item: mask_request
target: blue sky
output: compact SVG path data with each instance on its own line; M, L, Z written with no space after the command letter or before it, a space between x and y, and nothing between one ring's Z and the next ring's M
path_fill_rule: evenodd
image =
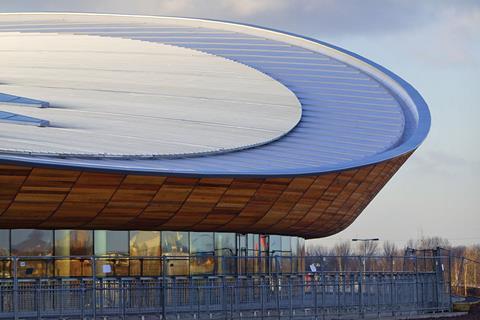
M402 0L362 1L306 0L165 0L81 0L0 0L0 12L29 11L72 11L184 16L229 20L266 26L314 37L351 50L385 66L405 79L418 89L429 105L432 115L432 129L426 141L379 194L352 226L339 234L319 241L327 245L356 237L376 237L397 242L400 246L409 239L421 236L439 236L447 238L454 244L480 243L480 127L478 123L480 118L480 1Z

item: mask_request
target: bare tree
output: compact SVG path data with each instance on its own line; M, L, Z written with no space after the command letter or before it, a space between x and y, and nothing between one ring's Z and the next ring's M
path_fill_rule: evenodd
M331 250L324 246L320 245L312 245L307 247L306 254L308 256L325 256L332 255L332 254Z
M416 243L417 249L424 250L436 249L438 247L445 248L449 248L450 246L448 239L442 238L437 236L431 237L426 237L422 236Z
M384 256L388 257L397 256L398 254L398 249L394 242L389 241L385 241L383 244L383 252Z
M351 242L349 241L344 241L337 243L334 247L334 249L335 255L340 256L348 256L352 253Z
M363 255L368 256L372 256L376 254L378 249L378 241L361 241L363 242L358 242L357 249L356 251L358 255L363 256Z

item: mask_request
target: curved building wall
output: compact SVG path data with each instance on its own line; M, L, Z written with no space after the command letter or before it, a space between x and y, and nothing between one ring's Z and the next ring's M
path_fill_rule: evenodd
M12 165L0 165L0 227L52 229L171 230L255 233L292 235L306 238L323 237L339 232L349 226L410 155L400 157L374 165L322 175L281 178L212 178L149 176L53 169Z

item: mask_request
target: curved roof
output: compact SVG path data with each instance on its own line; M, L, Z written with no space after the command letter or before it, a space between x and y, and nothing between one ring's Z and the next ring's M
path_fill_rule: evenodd
M430 126L430 115L425 102L414 88L393 73L370 61L350 52L316 40L257 27L214 21L179 18L149 17L87 14L0 14L0 34L13 32L69 34L121 38L186 48L228 59L255 69L276 80L296 95L302 106L302 116L295 128L273 142L238 151L199 156L171 156L167 158L149 154L130 158L101 155L94 159L81 157L32 154L16 154L0 153L0 160L9 162L64 167L167 175L220 176L279 176L317 174L354 168L376 163L396 157L416 149L425 138ZM0 77L0 92L9 85ZM32 99L42 101L42 97L24 97L18 99Z
M212 154L244 149L274 141L292 130L301 118L301 106L296 96L282 84L255 69L225 58L182 47L121 38L68 34L0 32L2 47L0 54L0 66L3 92L13 95L36 98L46 101L48 105L30 105L30 109L19 99L12 100L1 110L19 115L27 115L44 121L41 127L38 122L26 121L27 128L11 117L5 118L0 130L0 152L5 153L89 158L102 157L133 159L149 155L157 157L174 157Z

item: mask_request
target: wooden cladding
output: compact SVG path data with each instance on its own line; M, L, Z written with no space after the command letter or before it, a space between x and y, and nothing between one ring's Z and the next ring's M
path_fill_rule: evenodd
M338 232L350 225L410 155L406 155L381 163L361 168L315 176L306 176L283 178L196 178L131 175L8 165L0 165L0 228L79 229L107 229L215 231L293 235L310 238L327 236Z

